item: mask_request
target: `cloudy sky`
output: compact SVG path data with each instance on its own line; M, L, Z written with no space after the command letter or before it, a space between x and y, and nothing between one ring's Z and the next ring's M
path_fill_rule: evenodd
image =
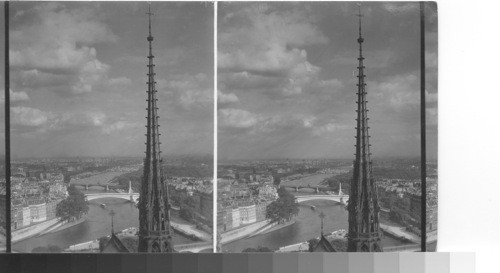
M356 83L355 72L357 64L358 45L356 41L358 33L357 10L356 3L235 3L219 3L218 26L218 150L220 159L295 158L352 158L354 152ZM400 156L411 157L420 155L419 18L418 3L365 3L362 8L365 15L363 20L364 52L367 80L368 103L370 122L372 151L375 157ZM430 158L437 147L437 19L434 8L427 8L427 58L428 148Z
M143 156L145 136L147 52L147 4L129 2L31 3L11 2L10 54L11 64L11 108L12 156L17 157L92 156ZM159 91L160 132L164 154L203 154L212 153L213 147L213 5L206 3L153 3L153 52L155 56L157 86Z

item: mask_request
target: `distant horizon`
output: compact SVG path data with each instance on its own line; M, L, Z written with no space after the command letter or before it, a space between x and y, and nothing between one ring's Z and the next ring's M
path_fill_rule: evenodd
M318 157L316 158L261 158L233 159L220 159L219 158L218 163L228 163L228 161L263 161L284 160L296 161L299 160L350 160L354 160L354 157L350 158L344 157ZM382 156L378 157L372 157L372 161L379 160L402 159L415 160L419 160L421 156ZM427 158L427 161L437 161L437 159Z
M100 158L142 158L145 156L133 155L111 155L107 156L52 156L42 157L38 156L24 157L15 157L11 156L11 160L30 159L79 159ZM205 154L172 154L168 156L162 156L163 159L171 157L206 157L210 156L213 157L213 154L209 153ZM0 155L0 157L5 157L5 155Z
M219 158L219 163L231 163L228 161L258 161L289 160L293 161L302 160L354 160L354 158L342 157L320 157L288 158L282 157L284 158L235 158L229 159L225 158L223 159ZM61 156L39 157L35 156L31 157L12 157L11 155L11 160L32 159L78 159L101 158L143 158L143 156L135 155L111 155L107 156ZM372 160L382 160L399 159L418 160L421 156L378 156L376 157L372 157ZM213 153L209 153L205 154L172 154L168 156L161 156L165 159L171 157L213 157ZM427 161L437 161L437 159L427 157ZM0 154L0 158L4 159L5 155Z

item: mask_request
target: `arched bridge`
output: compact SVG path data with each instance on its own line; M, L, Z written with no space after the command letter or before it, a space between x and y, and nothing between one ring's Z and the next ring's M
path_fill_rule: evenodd
M88 193L84 194L87 201L104 198L118 198L128 200L137 203L137 199L139 198L140 194L138 193L126 193L128 192L122 193L105 192L103 193Z
M294 190L295 192L299 192L300 189L311 189L315 191L316 193L323 192L331 192L336 191L334 188L326 186L316 186L304 185L296 186L286 185L282 185L283 188L288 189Z
M80 189L85 189L87 192L91 187L94 188L101 188L107 191L119 189L123 189L124 187L120 185L116 184L108 183L110 184L87 184L71 183L71 185L75 185L74 186L79 188Z
M139 193L134 193L132 189L131 183L129 180L129 187L128 192L112 192L92 193L84 193L84 195L87 201L89 201L102 198L118 198L128 200L132 202L137 203L137 201L140 195Z
M298 203L314 200L329 200L344 204L346 204L347 203L349 199L349 195L318 195L314 194L316 195L305 195L295 196L297 200Z

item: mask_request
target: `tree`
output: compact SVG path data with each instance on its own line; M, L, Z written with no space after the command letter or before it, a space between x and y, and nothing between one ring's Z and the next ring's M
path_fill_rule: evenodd
M56 209L56 216L61 218L63 220L73 221L76 219L81 219L82 215L87 213L89 209L87 202L85 200L84 194L80 192L77 188L72 185L68 187L68 197L57 204Z
M281 177L278 175L273 175L273 184L278 187L280 186L281 181Z
M179 216L183 219L187 221L192 221L193 217L193 216L192 212L188 209L183 207L184 208L181 208L179 212Z
M283 188L278 188L278 194L279 198L268 205L266 209L266 218L270 220L271 223L278 223L280 224L291 220L293 216L297 216L299 211L298 204L294 196Z
M109 242L110 238L111 237L106 236L102 236L104 237L99 238L99 249L101 253L108 242Z
M70 183L71 179L71 174L67 173L64 173L63 176L64 183L66 183L66 184Z
M318 244L319 240L320 239L314 238L309 240L308 241L309 248L308 249L309 252L313 252L313 248Z

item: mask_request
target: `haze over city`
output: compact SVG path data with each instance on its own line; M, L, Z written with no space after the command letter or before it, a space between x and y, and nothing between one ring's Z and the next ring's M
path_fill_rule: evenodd
M105 156L143 156L145 136L147 52L147 9L144 3L123 2L117 3L106 2L82 3L17 3L11 4L11 44L10 48L11 70L11 115L12 157ZM166 155L177 154L211 154L213 149L213 14L211 6L200 3L153 3L153 21L155 68L158 93L162 150Z
M244 3L224 3L219 5L218 26L218 151L220 159L295 158L351 158L354 152L356 81L358 21L356 3L263 3L259 5ZM364 3L362 7L364 45L363 54L365 59L372 151L375 157L416 157L420 155L419 12L418 3ZM427 157L432 158L437 148L437 25L434 7L429 8L427 19L427 96L428 150L434 153Z

